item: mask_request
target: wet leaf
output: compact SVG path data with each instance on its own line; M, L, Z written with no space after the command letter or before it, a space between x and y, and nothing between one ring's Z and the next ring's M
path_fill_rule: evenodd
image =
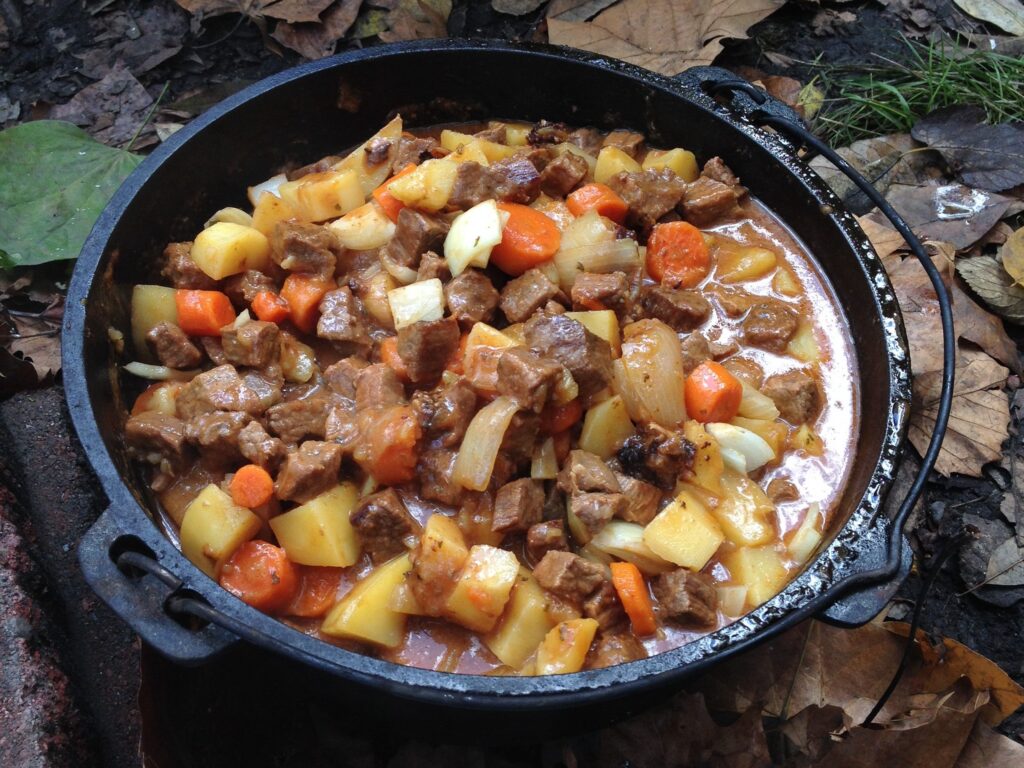
M492 0L491 4L495 11L505 14L519 16L528 14L538 9L546 0Z
M857 217L858 223L866 234L880 259L884 260L897 251L907 247L903 237L892 227L881 213L876 210L868 214Z
M957 260L957 271L971 289L995 312L1008 321L1019 324L1024 323L1024 287L1016 285L994 256L980 255Z
M1018 543L1015 537L1010 537L994 550L989 561L986 573L986 584L990 586L1024 586L1024 549Z
M1010 235L1000 249L999 256L1004 269L1013 278L1015 285L1024 286L1024 227Z
M94 140L80 129L67 123L46 120L32 122L0 132L0 267L8 268L76 257L96 218L119 185L141 160L137 155L110 148Z
M1012 201L1007 197L958 184L925 185L892 184L885 197L903 217L920 238L951 243L956 250L967 249L984 236L1003 216Z
M102 80L84 88L67 103L53 108L49 116L56 120L64 120L86 128L93 137L109 146L119 147L127 145L142 127L153 103L152 98L123 62L118 62Z
M722 40L726 38L745 38L747 29L782 6L784 0L623 0L603 11L590 22L568 21L548 15L548 30L550 42L579 48L606 55L668 75L675 75L690 66L709 64L723 48Z
M308 59L314 60L333 54L337 43L354 24L363 0L340 0L324 12L321 22L315 23L305 23L291 24L283 22L277 25L271 36L281 44Z
M992 24L1013 35L1024 36L1024 5L1018 0L954 0L955 4L972 16Z
M987 124L984 109L974 106L956 106L938 110L918 121L912 130L913 137L940 152L951 170L961 181L970 186L993 191L1002 191L1024 183L1024 123Z
M317 22L322 13L334 0L176 0L179 5L201 19L231 13L238 13L251 18L259 18L263 17L277 19L290 23L305 22Z

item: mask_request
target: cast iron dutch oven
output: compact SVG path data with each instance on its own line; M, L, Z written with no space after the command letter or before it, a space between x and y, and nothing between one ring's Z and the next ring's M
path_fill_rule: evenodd
M240 638L291 659L320 680L361 687L360 696L375 695L389 703L438 704L485 713L553 713L583 707L611 713L624 711L608 704L645 701L688 676L813 615L844 626L864 623L879 611L907 571L911 557L900 534L879 510L897 467L910 403L909 362L901 318L891 285L874 251L849 212L797 155L793 142L753 125L744 113L714 100L714 72L693 71L672 79L596 55L552 47L480 42L434 41L368 49L301 66L253 85L195 120L148 157L121 187L99 219L78 260L69 294L64 331L64 372L69 410L85 451L109 499L109 507L82 541L78 554L88 582L105 602L159 652L181 663L201 663ZM456 675L403 667L340 649L300 633L238 601L187 561L154 523L154 501L121 436L126 413L125 376L119 367L130 358L111 340L110 329L128 330L130 286L155 279L157 258L166 242L190 239L213 210L243 204L245 186L270 176L286 163L301 164L363 141L398 110L410 125L493 117L560 120L575 125L638 129L655 145L688 147L702 160L720 154L755 195L779 215L815 255L850 326L860 375L860 431L855 440L851 474L828 545L781 594L730 626L656 657L610 668L560 676L522 678Z

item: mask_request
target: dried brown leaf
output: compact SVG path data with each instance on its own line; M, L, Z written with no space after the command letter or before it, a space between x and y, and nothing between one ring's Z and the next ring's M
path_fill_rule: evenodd
M1018 0L954 0L955 4L972 16L992 24L1013 35L1024 36L1024 5Z
M995 257L986 254L957 260L957 272L974 292L1001 317L1013 323L1024 323L1024 287L1016 285Z
M251 18L272 18L291 23L319 21L321 14L334 0L175 0L179 5L201 19L229 13L238 13Z
M967 249L984 236L1003 216L1011 202L1010 198L957 184L947 184L932 186L894 184L889 188L886 198L903 217L920 238L951 243L957 250Z
M1018 768L1024 764L1024 746L1002 735L980 722L976 722L967 742L954 768Z
M54 107L50 114L50 118L68 121L84 128L97 140L109 146L120 147L128 143L144 123L153 100L139 81L133 76L124 63L119 61L102 80L82 89L67 103Z
M548 7L547 12L548 19L555 18L565 21L587 21L609 6L613 4L619 0L552 0Z
M996 548L992 553L987 566L985 582L986 586L1019 586L1024 585L1024 548L1019 545L1015 537L1011 536Z
M880 259L885 260L894 253L906 247L905 239L888 222L888 221L877 209L865 215L857 217L857 221L866 234Z
M937 156L932 152L922 150L909 134L902 133L856 141L848 147L840 148L837 152L859 172L871 181L882 194L886 193L892 184L924 184L939 172L934 167ZM826 159L820 155L811 160L810 165L840 197L844 199L857 192L855 185Z
M1005 270L1013 279L1015 284L1024 286L1024 228L1021 228L1008 237L999 252L1000 259Z
M603 54L668 75L674 75L691 66L710 64L722 49L722 40L726 38L745 38L747 29L780 7L784 0L624 0L598 14L591 22L569 21L549 16L548 23L549 40L553 43L571 46Z
M315 23L303 23L299 24L279 23L276 27L271 36L281 44L308 59L318 59L333 54L337 43L353 25L361 7L362 0L340 0L324 12L321 22Z
M385 42L394 42L419 39L442 38L447 36L447 20L451 12L452 4L451 0L389 0L377 4L391 7L386 18L387 29L379 33L380 39Z

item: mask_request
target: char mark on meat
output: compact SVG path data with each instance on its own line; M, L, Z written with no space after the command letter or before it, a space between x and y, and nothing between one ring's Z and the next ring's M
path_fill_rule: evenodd
M675 487L677 480L691 471L696 451L696 447L679 433L663 429L657 425L652 424L645 428L641 432L626 439L617 456L624 473L651 483L665 490L670 490Z

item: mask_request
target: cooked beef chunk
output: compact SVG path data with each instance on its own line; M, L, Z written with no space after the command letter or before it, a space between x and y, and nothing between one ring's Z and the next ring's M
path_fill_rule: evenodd
M762 367L754 360L749 358L733 356L723 366L735 376L741 379L754 388L760 389L763 384L764 378L764 372Z
M222 465L237 463L241 456L239 445L240 434L243 429L252 419L250 415L240 412L221 411L199 415L187 422L185 434L188 441L196 446L203 458L212 463Z
M591 536L597 535L614 516L622 517L628 506L628 501L622 493L602 493L576 493L570 496L569 503L569 509L579 520Z
M351 401L345 401L331 407L328 413L324 428L324 440L340 445L346 455L351 455L357 446L361 436L358 415Z
M641 299L642 307L647 315L661 320L678 332L689 332L705 323L711 314L711 306L698 290L679 290L662 286L653 286L644 290Z
M192 242L169 243L164 250L165 264L160 274L168 279L174 288L182 289L213 290L217 288L217 282L210 277L198 267L191 257Z
M337 163L341 162L344 158L340 156L332 155L328 155L313 163L308 164L287 172L286 176L290 182L312 174L323 173L331 170Z
M380 137L376 137L368 141L364 148L364 160L366 165L372 167L379 166L387 160L394 143L391 139Z
M617 455L625 474L645 480L663 489L673 489L678 478L692 468L696 447L679 433L666 430L652 423L640 433L627 438Z
M460 340L459 325L453 316L438 320L417 322L399 329L397 336L397 353L407 368L410 379L415 383L436 381L440 376L458 348Z
M697 226L709 225L734 211L738 200L736 189L710 178L702 176L687 186L679 208L685 219Z
M602 634L611 628L625 623L626 619L625 611L614 587L610 580L605 580L583 603L583 616L597 620Z
M500 144L505 144L507 139L507 127L505 123L497 122L492 124L487 128L478 132L473 135L484 140L494 142Z
M563 490L559 488L557 482L548 485L543 512L543 519L547 521L564 520L567 506L566 498L566 494Z
M727 317L734 319L740 317L762 298L738 288L728 288L718 285L714 285L709 292L716 298L717 302Z
M686 183L669 169L649 170L634 173L620 172L611 178L607 183L629 206L626 222L628 226L645 231L650 229L659 219L674 208L682 199L687 187Z
M540 419L537 414L527 411L519 410L511 418L500 447L500 453L506 457L514 466L529 460L532 456L534 445L539 430ZM492 481L496 480L497 468L492 475Z
M516 154L520 157L527 159L532 163L539 173L542 173L549 163L553 161L557 156L553 150L548 146L531 147L519 148Z
M772 502L777 504L779 503L795 501L799 500L800 496L799 490L788 478L780 476L774 478L769 482L765 492Z
M742 322L744 340L750 344L777 353L782 353L798 329L799 320L796 313L781 302L769 300L754 304Z
M577 275L571 290L572 307L577 310L593 310L612 309L621 317L629 311L630 303L630 281L623 272L614 272L605 274L582 272Z
M418 164L432 157L432 151L439 147L438 141L433 138L417 138L402 136L398 141L392 165L392 172L397 173L410 164Z
M606 579L603 567L570 552L558 551L548 551L534 569L533 574L540 586L560 596L580 603Z
M342 459L342 449L333 443L314 441L303 442L296 450L289 452L277 477L275 485L276 496L280 499L304 503L327 491L337 483Z
M422 430L424 442L434 447L457 448L461 443L470 422L475 414L477 400L475 391L465 379L460 378L446 387L427 391L419 389L413 397L412 403Z
M427 251L421 258L417 274L417 281L427 280L436 278L440 280L444 283L450 280L451 276L447 263L444 259L432 251Z
M128 417L125 427L125 438L133 454L142 461L153 464L159 464L166 459L175 465L183 458L185 447L185 423L178 418L156 411L145 411Z
M449 223L441 217L423 213L406 206L399 211L395 232L383 250L383 254L397 265L414 269L420 264L421 257L428 251L437 251L441 249L449 228Z
M740 184L740 180L725 163L721 158L716 156L710 159L703 165L702 176L706 177L732 187L738 187Z
M333 341L344 342L361 346L368 346L372 343L364 325L361 309L358 301L347 285L324 294L318 308L320 313L316 331L317 336Z
M336 264L336 252L340 247L334 234L329 228L313 224L294 222L281 222L275 226L270 239L272 259L284 269L295 272L310 273L324 277L333 277Z
M176 400L176 407L179 418L187 420L204 413L208 413L220 410L235 411L243 411L251 414L260 413L263 409L258 394L245 385L238 372L232 365L222 365L198 375L182 388Z
M680 568L657 576L652 583L652 589L665 615L687 624L706 626L714 625L717 620L717 594L713 583L709 577Z
M558 487L566 493L573 494L588 492L621 493L622 489L613 471L601 458L594 454L586 451L577 449L570 452L566 459L562 470L558 476Z
M266 431L261 423L257 421L252 421L238 433L239 451L246 460L263 468L271 473L275 473L287 454L287 448L282 440L270 435Z
M324 382L331 391L348 399L356 399L356 381L360 372L367 367L368 363L360 357L350 356L330 366L323 372Z
M199 342L210 361L216 366L225 365L228 361L223 349L223 345L219 337L204 336L199 338Z
M556 360L568 369L579 387L579 395L584 404L588 403L590 397L604 389L612 379L611 350L608 342L593 334L577 321L564 315L536 315L527 320L524 331L528 346L542 356Z
M501 292L500 307L509 322L516 323L525 321L559 293L559 288L540 270L530 269L518 277L508 282Z
M568 140L569 134L568 128L564 123L541 120L531 130L527 136L527 140L530 145L538 145L562 143Z
M813 422L820 411L823 399L820 386L812 374L806 370L796 369L785 373L773 375L766 380L762 388L763 393L772 399L784 419L792 424L796 425Z
M631 157L638 160L640 159L640 152L645 140L645 135L625 130L616 130L607 134L603 140L603 146L610 146L615 147L623 151Z
M527 532L526 543L526 551L530 561L535 564L540 561L548 551L568 551L569 547L568 540L565 532L563 520L549 520L531 525Z
M314 395L304 399L292 400L280 403L268 409L266 413L267 424L270 430L288 444L296 444L304 438L309 437L323 438L325 434L326 420L332 405L331 399L323 395Z
M589 165L583 157L572 153L567 153L547 163L542 170L540 178L540 187L543 192L553 197L564 198L578 186L586 177L589 171Z
M623 473L616 472L615 475L628 504L618 516L625 521L646 525L657 515L662 498L662 491L653 485Z
M261 321L250 321L240 326L227 326L221 330L221 339L225 355L228 361L234 365L261 368L277 361L280 349L279 327L274 323Z
M567 137L568 142L578 147L590 155L596 156L599 152L603 145L604 139L604 135L596 129L584 127L573 130Z
M588 654L586 664L586 669L600 669L647 658L648 654L643 644L631 632L623 630L618 632L600 632Z
M709 344L706 338L700 333L690 333L681 343L684 372L688 375L702 363L713 358Z
M246 370L242 376L243 385L255 395L258 404L257 412L262 413L268 408L281 401L283 394L284 379L280 366L274 363L260 369L254 369Z
M719 340L712 340L708 342L708 348L712 358L716 360L720 360L731 356L740 351L740 345L734 341L722 342Z
M502 486L496 493L493 512L492 531L499 532L526 531L541 521L544 501L544 493L542 481L526 478L521 478Z
M394 489L390 488L363 498L350 514L351 525L356 531L365 551L369 553L374 563L384 562L406 549L405 540L419 530L419 524L410 514L401 498Z
M356 406L357 410L386 407L405 403L405 391L401 381L390 367L382 364L374 364L363 368L359 373L356 379Z
M548 359L539 356L524 347L512 347L505 351L499 359L497 367L497 389L499 393L513 397L521 408L540 413L546 404L550 395L562 376L562 366Z
M481 270L469 268L443 286L448 308L463 329L468 330L477 322L490 322L498 305L500 295L489 279Z
M550 315L556 315L563 314L567 311L565 306L554 300L550 300L544 305L543 312Z
M227 294L232 302L237 307L248 307L260 292L270 292L277 293L279 289L277 284L271 277L260 271L254 270L248 270L240 274L230 276L223 281L223 292Z
M463 489L452 481L452 474L457 455L456 451L447 449L428 449L421 453L417 466L417 477L421 483L420 495L424 500L435 501L449 505L459 505L463 495Z
M464 162L459 165L454 185L448 201L449 206L465 210L488 199L525 204L532 202L539 195L540 185L540 175L533 164L527 159L517 156L499 161L490 166L484 166L472 161Z
M176 369L185 369L194 368L202 362L203 354L182 330L179 326L168 322L162 322L152 328L146 335L146 339L158 360L164 366Z

